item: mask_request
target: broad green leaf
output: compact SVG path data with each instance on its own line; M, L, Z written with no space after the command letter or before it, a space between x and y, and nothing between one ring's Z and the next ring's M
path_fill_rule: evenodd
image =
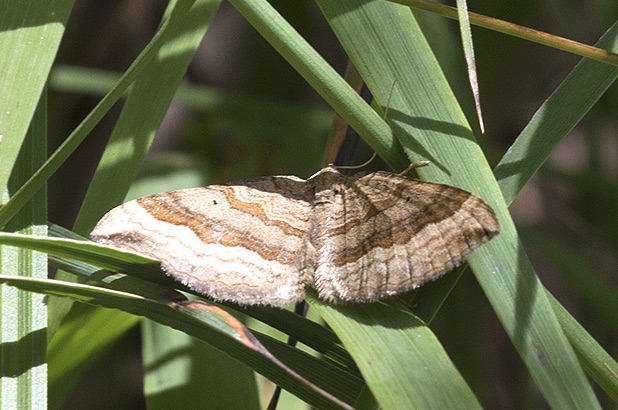
M547 159L553 150L593 106L618 76L618 68L595 61L583 59L538 110L495 169L495 174L507 203L511 202L531 177ZM607 360L608 354L603 349L555 299L551 296L552 303L563 328L587 371L611 397L618 397L618 389L615 376L616 362ZM618 53L618 21L597 41L597 46ZM612 300L595 295L595 300ZM589 286L595 280L588 280L585 285Z
M174 284L186 291L191 291L163 274L159 267L159 263L133 253L121 251L89 242L66 238L53 238L5 233L0 233L0 244L14 246L41 251L53 255L50 260L51 265L79 276L84 280L97 281L109 288L142 295L151 299L162 300L176 299L183 296L167 287ZM311 321L286 310L247 306L241 308L233 304L225 304L240 313L247 314L260 321L293 337L336 363L355 371L355 365L334 334L330 331ZM65 350L69 345L71 332L65 331L64 343L52 339L52 346L62 346ZM51 234L61 234L75 238L79 236L52 226ZM106 267L113 272L128 272L131 276L102 271L93 265ZM73 257L74 261L58 258L63 256ZM111 314L104 317L109 321Z
M46 152L47 124L46 95L44 91L46 80L57 51L73 2L69 0L53 1L26 0L17 2L3 1L0 16L0 124L0 204L4 204L44 161ZM47 408L47 368L45 361L47 310L42 298L32 294L0 286L0 408ZM42 183L32 192L31 201L24 201L22 212L15 212L12 224L6 228L36 235L46 235L47 205L45 187ZM42 277L47 276L46 255L12 247L0 247L0 270L3 274Z
M333 380L338 380L342 384L338 388L343 392L347 391L347 399L352 402L358 390L358 373L354 364L341 348L337 339L329 331L310 321L285 310L260 307L241 307L229 304L237 313L247 313L269 325L280 330L321 353L334 365L344 370L349 377L333 376ZM165 301L182 299L182 295L160 285L150 282L149 278L165 284L168 279L157 278L157 270L145 269L139 276L143 278L103 272L87 263L66 261L52 257L51 261L53 265L84 278L98 281L108 288L137 295L153 300ZM92 351L92 355L105 351L107 347L121 333L116 330L110 335L97 336L93 331L93 340L88 343L81 342L79 336L71 339L72 331L64 329L64 325L60 328L64 335L60 341L54 338L50 347L50 359L66 365L71 371L56 370L52 372L54 385L60 384L62 390L66 389L62 384L74 382L75 374L81 372L80 368L95 359L86 352ZM86 242L73 240L0 233L0 244L11 244L25 248L36 249L53 254L67 254L77 248L82 248L75 253L83 262L110 264L105 259L101 259L100 254L111 252L125 259L131 254ZM283 349L267 339L262 342L282 359L291 355L293 359L286 360L292 367L300 366L309 371L313 362L304 359L304 354L290 347ZM105 323L119 323L121 328L126 330L135 319L114 318L112 311L106 311L91 320L81 324L80 330L98 326L96 319L105 319ZM140 264L120 260L114 265L122 268L136 272L141 270ZM62 352L69 352L73 350L79 351L69 363L62 361L65 356ZM80 309L80 317L87 318L92 315L86 309ZM323 368L318 367L315 371L315 378L325 375ZM61 394L54 392L54 403L61 401ZM128 311L134 314L140 314L150 317L148 312ZM76 330L71 321L66 324L70 329ZM262 372L267 371L262 367L257 367L255 371ZM138 261L145 258L133 255ZM79 358L85 362L80 364ZM103 330L104 325L98 325ZM163 273L158 271L159 277Z
M398 92L394 94L389 104L389 115L396 135L410 158L430 160L433 164L416 171L425 178L459 186L478 194L492 204L499 218L502 228L501 234L472 254L468 260L480 284L514 344L549 403L556 407L599 407L596 400L571 347L562 332L541 284L522 250L512 221L487 162L477 144L463 115L409 10L393 4L353 2L337 3L319 2L332 27L378 101L385 105L390 85L395 81ZM540 362L539 353L546 359Z
M399 145L393 140L386 142L391 133L384 129L381 135L372 134L373 128L368 125L363 126L361 122L374 118L375 113L365 117L357 115L368 110L367 104L359 103L358 114L349 112L339 99L344 94L351 102L360 99L354 94L347 96L347 90L352 90L338 77L328 77L329 70L320 59L311 60L311 65L303 65L312 55L312 50L306 50L305 42L271 9L264 3L233 1L232 3L281 54L312 84L343 118L347 120L387 162L395 165L401 163L396 156L388 155ZM428 394L423 395L421 388L416 388L407 381L414 379L414 374L418 369L392 369L388 366L396 361L383 360L386 366L379 369L385 373L396 373L400 379L400 383L370 385L376 398L386 400L379 405L385 406L387 397L389 406L396 404L401 408L411 407L426 399L424 402L444 406L445 402ZM341 11L333 12L340 17L359 21L358 31L348 33L362 43L370 40L376 29L364 25L362 21L364 12L361 7L352 7L352 3L346 3ZM458 379L462 382L456 384L455 390L459 390L460 394L447 395L443 397L450 405L478 407L476 400L454 367L450 366L447 371L452 375L452 380ZM405 346L389 345L392 350L388 353L394 358L410 352ZM443 349L432 349L433 356L427 360L434 359L442 363L450 362L445 358ZM357 364L366 366L377 361L358 356L354 357ZM360 331L351 335L349 340L364 340L365 334ZM382 71L384 60L374 59L376 73ZM390 77L388 86L384 86L385 98L393 83L393 77ZM323 9L329 6L336 8L341 5L319 3ZM323 316L328 323L333 319L324 310ZM376 340L380 340L380 330L374 330ZM356 321L350 320L350 329L357 325ZM353 60L362 75L364 70L359 67L358 62ZM366 381L374 383L380 378L376 377ZM390 40L382 39L381 44L388 44ZM362 33L365 26L371 33ZM352 10L360 10L358 15L353 14ZM361 367L361 373L370 371ZM395 112L392 116L400 116L400 112ZM389 105L389 116L393 113ZM394 37L402 34L395 32ZM399 372L407 373L406 377Z
M210 21L220 2L208 0L190 1L183 0L175 2L171 2L159 30L149 45L122 77L117 85L104 99L100 105L113 94L114 99L120 97L132 79L136 80L127 99L99 167L90 186L75 225L75 231L87 234L104 212L121 202L141 164L143 158L183 77L187 67L201 41ZM50 306L54 326L58 326L70 306L69 300L52 299ZM129 321L125 314L116 311L108 314L107 320L123 323ZM98 344L88 357L91 361L96 353L104 350ZM71 344L71 337L65 333L67 339L61 344ZM61 271L56 277L63 278L70 277ZM109 344L115 342L115 338L109 338L105 341ZM81 372L90 361L86 361L82 367L76 371ZM63 366L58 362L52 362L50 366ZM154 397L156 393L151 386L149 392ZM105 110L94 108L93 113ZM81 345L81 349L84 354L85 346ZM122 336L118 332L115 337ZM110 190L111 185L116 189Z

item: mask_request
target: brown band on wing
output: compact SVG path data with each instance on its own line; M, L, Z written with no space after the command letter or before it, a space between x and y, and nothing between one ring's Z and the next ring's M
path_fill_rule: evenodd
M182 203L182 197L176 192L168 192L138 199L135 201L155 219L178 226L184 226L192 230L202 242L210 244L216 243L229 247L242 247L257 253L265 260L275 260L283 264L294 264L299 258L297 253L298 249L289 249L285 247L285 241L272 241L268 247L264 246L263 238L256 238L251 231L235 232L231 223L224 220L217 220L218 230L208 229L209 225L204 223L204 217L202 213L194 210ZM233 187L223 187L228 189L221 190L231 207L259 220L263 223L271 226L275 226L287 235L301 237L307 232L294 227L284 220L268 218L263 206L258 203L248 203L237 200L234 196Z
M396 201L383 208L373 199L366 198L366 202L372 205L362 217L353 218L338 226L329 228L329 236L345 235L362 224L379 223L378 218L382 218L383 229L377 229L357 243L346 242L346 250L333 256L333 262L336 266L340 266L357 261L372 249L377 248L389 248L395 244L402 244L410 242L416 235L430 225L439 224L443 221L453 218L457 213L464 212L477 221L468 227L464 226L460 227L466 243L479 245L487 241L497 234L499 230L493 210L482 200L466 191L436 184L437 190L431 198L441 197L440 191L448 191L448 201L425 201L416 213L402 212L408 218L396 220L388 220L384 211L389 207L402 205ZM404 190L406 183L402 182L395 187L392 198L407 199ZM470 207L469 201L474 204L474 208L479 214L477 218L469 213ZM358 188L352 185L347 188L355 190L357 195L366 196Z

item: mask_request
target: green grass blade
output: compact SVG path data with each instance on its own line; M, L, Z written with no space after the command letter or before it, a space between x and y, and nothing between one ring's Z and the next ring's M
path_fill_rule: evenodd
M159 262L153 260L137 254L103 246L90 241L48 237L40 237L15 233L0 232L0 244L21 247L45 252L60 257L68 257L75 260L91 263L116 272L132 272L133 276L151 279L149 275L160 266Z
M93 128L124 93L128 87L137 77L142 70L146 68L161 46L173 32L170 27L175 28L179 22L185 17L193 1L181 1L161 27L150 43L124 74L116 86L106 95L62 144L18 191L12 196L10 200L0 208L0 227L4 226L32 197L58 169L82 142Z
M88 191L74 227L76 232L87 234L103 213L121 202L139 169L160 124L208 27L210 21L221 1L197 0L185 20L178 21L173 35L161 48L155 60L140 76L133 85ZM143 337L143 347L145 366L145 395L150 408L169 408L170 400L175 406L194 407L196 403L208 402L211 407L222 408L232 402L241 400L246 404L258 400L253 373L224 354L212 352L212 348L192 340L185 340L185 344L193 346L182 358L174 357L166 363L152 363L169 357L159 357L174 349L179 338L192 339L166 327L158 327L152 323L144 325L147 330L157 329L157 338ZM243 384L245 394L225 395L224 391L234 385L220 373L220 378L212 378L212 371L203 371L207 357L210 370L218 367L234 375L236 384ZM171 367L177 370L171 390L169 383L161 383L161 380L169 380ZM178 365L196 369L191 373L183 373ZM117 321L127 315L116 311ZM57 303L70 303L67 298ZM114 190L109 190L110 183L114 186ZM166 340L176 342L167 344Z
M578 354L583 365L587 372L614 401L618 403L618 363L607 352L600 348L598 344L587 332L566 310L552 295L549 295L552 304L558 318L570 342Z
M97 281L109 288L137 294L156 300L168 300L182 298L182 295L169 288L174 285L182 287L179 283L172 280L161 272L159 263L135 254L114 249L75 239L80 237L67 231L69 238L53 238L7 233L0 233L0 245L9 245L44 252L51 255L50 262L52 266L65 270L86 280ZM356 372L355 366L347 353L341 346L339 341L333 333L312 321L285 310L249 306L240 308L233 304L224 304L230 308L250 316L286 334L291 336L337 363ZM52 338L52 346L70 346L75 338L70 338L71 332L65 331L64 343ZM101 270L93 265L104 267L113 272L126 272L132 276L109 273ZM59 227L52 226L50 231L54 236L59 234ZM60 258L66 256L82 262L65 260ZM106 315L106 321L111 321L112 316Z
M65 398L75 387L82 377L85 369L89 367L99 358L113 347L118 338L136 325L142 319L136 316L127 314L119 315L117 310L99 308L94 310L90 305L78 304L72 308L65 321L49 344L47 355L49 366L49 409L61 409Z
M237 1L233 3L243 14L264 36L276 48L287 58L290 63L296 67L297 62L296 56L288 50L296 50L310 56L312 51L305 51L303 41L297 42L289 27L282 27L282 23L275 13L262 4L255 5ZM405 381L414 380L415 369L401 368L381 370L379 371L392 371L401 376L400 371L411 372L408 378L402 377L402 382L372 388L375 394L390 404L396 403L401 408L405 408L419 402L419 397L428 398L427 402L437 401L444 405L440 398L424 396L421 391ZM297 68L300 73L317 89L330 87L334 89L340 86L341 79L332 80L325 76L314 76L313 70L320 73L328 72L330 68L316 65L325 63L317 60L312 60L311 71L305 67ZM476 400L460 377L456 370L451 365L447 370L452 376L451 380L459 379L460 383L456 383L457 389L461 389L457 402L453 402L453 396L447 395L447 401L449 405L478 406ZM398 144L392 142L375 144L371 134L372 127L368 126L358 127L352 124L363 136L368 136L371 145L380 153L387 153L385 159L392 164L398 164L397 158L388 156L388 151L379 147L389 147L391 151ZM323 97L327 100L338 110L337 91L325 92L320 91ZM389 355L393 357L401 357L401 350L408 352L404 346L388 345L394 350ZM446 362L443 350L434 348L432 358L439 358L442 363ZM361 122L363 118L355 118L345 110L338 113L352 123L350 119ZM388 391L389 387L398 388L397 392ZM379 332L375 332L375 339L380 340ZM389 134L385 134L375 139L383 139ZM363 364L371 362L360 358ZM348 97L357 101L356 95ZM357 322L351 321L350 326L354 326ZM335 320L325 315L326 320ZM385 89L390 90L392 82ZM359 357L355 357L357 364L359 361ZM378 376L371 381L379 380ZM364 103L364 110L368 108ZM409 331L416 332L416 328ZM357 337L364 336L357 333ZM388 361L389 365L395 361ZM365 130L367 135L362 134ZM384 349L380 353L388 350ZM411 389L415 393L410 393ZM438 383L438 380L432 379Z
M618 68L591 60L582 60L539 109L496 167L495 174L507 203L511 202L531 177L547 159L552 151L601 97L618 76ZM608 355L565 309L552 297L551 299L562 326L587 371L611 397L616 397L616 375L607 369L611 366L615 371L615 365L609 365L609 361L598 360ZM601 37L596 46L618 53L618 21ZM586 339L586 344L577 342Z
M202 39L215 12L219 8L220 0L197 0L184 19L175 21L175 26L170 27L172 34L160 49L155 58L136 80L128 97L89 188L74 226L74 231L86 236L105 212L122 202L139 169L166 112ZM114 184L114 190L109 189L110 183ZM171 7L170 14L175 9Z
M467 66L468 78L474 99L478 122L481 133L484 133L484 123L481 110L480 95L474 50L470 23L467 4L467 0L457 0L457 10L462 44Z
M562 83L537 111L531 120L495 168L495 175L498 180L505 199L509 205L522 188L547 159L552 151L575 126L613 83L618 76L618 68L610 65L591 60L582 60ZM601 37L596 46L618 53L618 21Z
M142 323L142 352L146 374L144 390L148 409L165 409L176 408L181 404L187 408L210 408L260 410L256 383L253 371L222 352L186 334L145 319Z
M522 236L527 244L540 251L545 257L546 261L562 274L562 279L566 287L570 289L577 289L579 303L587 306L591 316L602 318L604 322L615 329L618 325L618 290L608 281L600 277L593 261L583 259L576 249L565 246L562 239L543 231L535 230L529 231L523 231ZM618 364L586 331L553 296L549 296L560 323L586 371L610 397L618 402Z
M542 106L500 162L495 173L506 201L510 203L529 179L534 174L556 146L590 109L615 80L617 71L611 66L589 60L584 60L579 63L562 84ZM615 377L608 368L610 361L597 360L601 357L607 358L608 354L577 322L564 308L560 307L556 312L565 333L585 369L610 396L615 390ZM615 39L618 23L615 23L598 42L597 46L614 52L618 51ZM429 320L436 312L435 308L424 303L422 312L418 312L425 320ZM591 287L593 276L592 272L582 284L580 291ZM430 284L422 289L420 293L433 293L434 284ZM613 299L590 295L602 306L603 301ZM573 343L584 338L588 343ZM557 301L551 296L552 305L558 305ZM446 296L446 292L437 289L437 293ZM592 364L598 366L593 372ZM609 288L605 288L601 293L606 293ZM540 245L548 242L536 241ZM434 285L442 286L442 281Z
M351 403L359 392L361 382L358 372L346 353L342 351L338 341L329 331L306 319L285 310L260 307L240 307L229 303L229 307L239 314L249 314L293 337L324 355L332 365L325 366L307 358L305 354L288 346L284 347L268 339L261 339L268 349L290 366L296 369L300 367L313 380L317 380ZM70 337L71 331L65 330L65 326L75 330L74 321L72 319L60 328L60 332L67 335L62 339L53 338L50 348L49 362L64 363L71 371L65 371L58 366L50 366L53 386L60 386L60 390L52 395L53 403L61 403L63 394L75 381L75 375L81 373L84 365L92 362L94 354L88 354L89 349L96 352L104 351L119 332L113 331L111 335L103 335L90 343L80 343L80 337ZM153 300L165 301L182 299L182 295L171 293L168 288L133 277L102 272L98 269L82 262L73 263L51 257L52 264L84 278L98 281L108 288L141 296ZM81 246L80 250L74 252L84 261L96 263L102 262L99 256L113 250L86 242L80 242L69 240L50 240L50 238L0 233L0 244L8 244L58 254L66 254ZM122 317L114 318L111 311L97 318L105 319L104 325L90 320L81 324L80 331L100 326L99 330L92 330L93 334L99 333L109 323L119 323L124 330L132 323L124 321ZM114 265L124 266L131 272L140 271L140 265L119 260ZM78 318L89 319L88 309L81 309ZM73 359L68 362L62 361L70 351L75 351ZM256 370L262 372L267 371L260 365ZM151 279L157 279L156 273L151 272ZM121 254L122 259L130 256ZM148 312L143 312L139 313L148 316ZM135 309L129 312L136 313Z
M417 170L424 177L462 187L478 194L490 202L496 211L503 228L500 235L473 253L469 260L479 282L515 346L549 403L555 407L599 407L597 402L571 347L562 332L541 284L520 247L516 231L492 173L442 75L408 9L389 4L353 2L339 3L319 2L346 51L363 76L378 101L385 105L392 81L397 80L395 92L389 105L389 114L395 133L411 158L430 160L433 165ZM538 360L540 354L545 360Z
M44 298L38 295L0 285L0 408L8 408L45 409L47 404L47 365L45 361L45 353L47 345L47 310ZM43 93L10 177L7 187L1 189L10 194L26 180L45 161L47 129L46 93ZM0 246L0 274L43 279L47 277L47 254L23 248ZM47 192L43 186L32 200L25 205L6 228L32 235L47 235Z
M310 303L334 330L352 355L381 407L385 409L416 408L439 408L464 409L481 408L476 398L449 358L436 337L426 325L404 307L382 303L339 306L335 307L312 297Z
M5 187L45 84L49 72L57 51L73 2L69 0L51 2L44 0L26 0L22 1L3 1L0 16L0 93L0 140L1 144L0 177L0 187Z
M59 390L52 393L53 403L61 403L64 393L74 384L76 376L83 371L83 367L92 362L97 355L106 350L108 345L121 333L116 328L108 335L104 333L89 343L85 343L70 330L79 329L79 333L92 329L93 336L103 331L108 323L118 323L121 329L126 330L133 322L128 321L113 311L106 311L89 322L88 310L80 308L80 328L73 327L74 319L68 322L59 329L64 336L59 339L54 338L50 346L49 359L52 378L50 387L58 386ZM327 330L310 321L285 310L250 307L243 308L230 304L230 307L240 313L248 314L293 337L323 354L339 367L347 369L346 375L336 374L330 379L322 379L330 384L339 383L340 394L352 401L358 391L357 372L353 363L341 348L337 339ZM10 244L25 248L35 249L57 255L72 255L83 261L112 267L134 274L142 270L144 257L72 239L61 239L0 233L0 244ZM84 278L98 281L110 288L141 295L150 299L163 300L180 299L181 295L171 293L169 288L158 285L149 281L164 278L160 283L169 285L167 279L159 269L154 270L144 269L144 280L117 274L106 274L93 266L82 263L71 263L51 257L53 265ZM276 345L268 344L264 341L268 348L283 359L292 356L286 362L293 366L306 366L308 371L314 366L294 350L287 349L282 350ZM325 372L324 368L318 367L314 372L315 378L319 379L332 372ZM66 352L74 351L71 360L67 361ZM64 236L77 237L77 235L64 232ZM102 319L105 323L97 323L97 319ZM53 233L58 234L57 228L53 228Z
M45 161L47 132L45 83L63 34L73 1L62 1L26 0L17 2L3 1L0 19L0 114L0 205L13 197L17 188ZM47 405L47 368L45 361L47 312L43 299L35 295L0 286L0 408L19 408L44 409ZM0 270L3 274L42 277L47 276L46 255L28 250L9 247L0 247ZM26 201L22 210L8 228L38 235L46 235L47 205L45 187L42 183L32 194L32 201Z
M142 160L190 62L220 2L207 0L171 2L159 31L145 50L110 93L116 98L123 94L128 84L127 77L135 80L100 164L91 184L75 224L75 230L86 235L104 212L121 202L141 164ZM58 326L71 305L71 300L51 298L50 307L54 328ZM89 353L85 351L90 345L79 345L82 355L87 358L76 372L81 372L99 354L106 350L97 343ZM123 312L114 311L106 314L105 320L122 323L131 322ZM59 343L72 345L70 333L62 332ZM109 345L115 342L122 334L118 332L104 341ZM56 277L67 279L72 277L60 271ZM50 367L63 366L63 362L50 362ZM96 323L88 323L83 326L97 326ZM97 320L98 316L94 315L92 320ZM139 72L137 76L132 71ZM113 191L108 188L114 186Z
M0 283L18 287L25 290L72 298L78 301L104 307L120 309L133 314L142 315L162 324L175 328L204 341L245 363L313 405L324 409L349 408L339 397L349 400L357 395L361 387L359 380L353 379L343 370L290 347L284 343L275 341L258 334L254 336L235 318L216 306L192 301L170 303L157 301L134 294L69 282L53 280L39 280L10 276L0 276ZM277 358L268 350L264 346L278 354L282 359ZM296 369L291 369L286 363L298 365ZM338 380L340 383L331 383L330 380Z
M409 162L401 152L400 147L392 138L392 130L384 121L308 43L265 1L239 0L229 1L253 26L305 79L335 110L341 117L345 119L390 166L396 169L404 169Z

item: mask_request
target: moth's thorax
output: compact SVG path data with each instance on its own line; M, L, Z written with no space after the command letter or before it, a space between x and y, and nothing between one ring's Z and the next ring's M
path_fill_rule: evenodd
M348 185L350 181L350 177L344 175L334 167L331 166L324 168L310 178L307 182L312 184L314 191L313 205L314 209L324 207L333 204L338 205L342 205L345 200L344 195L348 189Z

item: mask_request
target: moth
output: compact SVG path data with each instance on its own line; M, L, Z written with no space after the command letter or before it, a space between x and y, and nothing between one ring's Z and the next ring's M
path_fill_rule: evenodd
M145 255L160 261L165 272L196 291L212 298L245 304L284 305L301 301L307 286L315 287L320 298L333 303L369 302L411 290L439 277L462 263L472 251L498 234L500 226L493 210L484 200L468 192L452 186L422 181L383 171L346 176L330 165L306 180L293 176L271 176L157 194L130 201L111 210L99 221L91 235L96 242Z

